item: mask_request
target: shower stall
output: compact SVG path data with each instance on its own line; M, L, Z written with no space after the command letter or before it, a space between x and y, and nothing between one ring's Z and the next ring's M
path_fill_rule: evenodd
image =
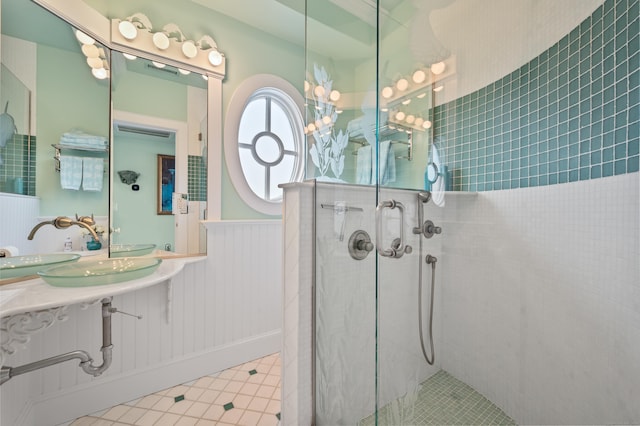
M640 113L639 0L355 0L351 1L315 0L306 2L306 128L308 151L306 182L285 185L284 233L283 424L333 425L502 424L640 424L640 368L640 182L639 165Z

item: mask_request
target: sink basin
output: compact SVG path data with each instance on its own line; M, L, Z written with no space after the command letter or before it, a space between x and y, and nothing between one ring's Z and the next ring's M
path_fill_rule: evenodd
M131 257L142 256L151 253L156 246L155 244L123 244L119 245L110 245L110 256L114 258L125 257Z
M50 267L76 262L81 257L77 254L61 253L55 254L43 254L27 255L4 258L0 258L0 279L14 278L33 275Z
M161 263L161 259L155 258L113 258L101 260L86 261L54 267L38 273L46 282L53 286L60 287L85 287L112 284L142 278L154 272Z

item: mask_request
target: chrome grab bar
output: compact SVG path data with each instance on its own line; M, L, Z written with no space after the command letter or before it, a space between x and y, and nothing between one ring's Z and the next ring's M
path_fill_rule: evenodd
M379 255L387 257L400 258L406 253L408 254L412 252L412 247L408 245L405 245L404 230L404 205L400 202L393 200L386 200L379 203L376 208L376 218L377 226L376 245ZM386 208L393 209L398 208L400 211L400 234L399 238L394 239L390 248L386 249L382 249L382 211Z

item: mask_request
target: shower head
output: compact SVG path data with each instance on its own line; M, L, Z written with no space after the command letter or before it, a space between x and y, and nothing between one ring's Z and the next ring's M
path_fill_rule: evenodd
M422 202L423 203L427 203L431 198L431 194L429 191L425 191L423 192L418 192L417 197L418 195L418 200Z

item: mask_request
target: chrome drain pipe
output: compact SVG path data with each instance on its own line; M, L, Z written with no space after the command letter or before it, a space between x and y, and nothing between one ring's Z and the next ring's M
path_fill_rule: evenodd
M73 351L23 365L16 367L7 367L3 366L0 373L0 386L12 377L64 362L75 359L80 360L80 366L84 372L93 376L98 376L108 369L112 362L112 350L113 348L111 336L111 316L116 310L111 307L112 297L102 299L102 324L103 342L101 350L103 361L101 365L93 366L93 359L88 352L80 350Z

